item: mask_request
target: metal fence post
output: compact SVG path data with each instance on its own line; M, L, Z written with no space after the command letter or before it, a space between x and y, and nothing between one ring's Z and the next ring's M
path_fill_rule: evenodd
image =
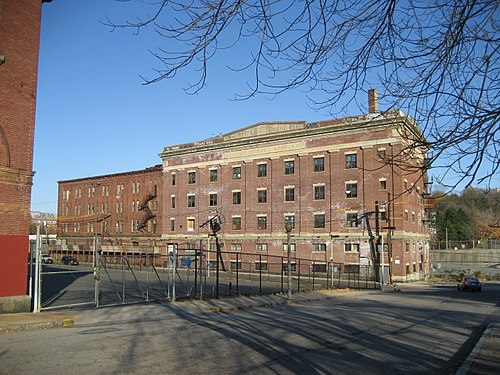
M33 312L40 312L41 306L41 263L40 258L41 248L40 225L38 224L36 228L36 236L35 259L35 276L34 299L34 307ZM30 257L32 257L31 254L30 252Z
M97 309L99 306L99 301L100 289L99 291L100 285L100 274L99 276L100 268L99 270L100 256L98 251L97 250L98 238L96 235L95 242L95 269L94 273L95 285L95 305Z
M173 246L173 257L172 261L173 265L172 270L172 301L175 302L176 300L176 281L175 274L176 276L177 258L177 246Z
M239 293L239 266L239 253L236 253L236 294L238 297Z
M262 256L263 255L259 254L259 295L262 295Z

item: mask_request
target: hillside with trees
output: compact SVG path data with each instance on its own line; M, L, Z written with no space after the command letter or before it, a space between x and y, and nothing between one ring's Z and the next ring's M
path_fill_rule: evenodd
M435 219L434 223L436 241L442 242L447 240L455 243L460 242L483 241L500 239L500 189L487 190L487 189L468 188L460 194L450 194L446 195L441 192L437 192L433 194L434 200L434 209Z

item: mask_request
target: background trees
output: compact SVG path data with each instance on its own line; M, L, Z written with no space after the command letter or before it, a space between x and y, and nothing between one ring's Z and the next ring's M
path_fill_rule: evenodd
M499 149L499 70L499 3L495 0L378 0L294 0L286 1L264 0L203 0L183 1L161 0L144 4L144 9L138 9L136 1L121 0L132 5L130 21L117 22L108 20L107 24L113 28L132 28L136 33L147 27L157 31L159 48L153 53L159 61L152 76L144 76L145 85L174 77L179 71L188 69L196 78L185 87L188 92L195 93L203 88L209 78L209 67L215 56L239 55L227 69L252 73L245 90L236 94L235 99L246 99L258 94L276 95L284 91L301 88L313 106L337 116L346 112L346 107L356 101L358 92L366 92L370 87L378 88L385 109L401 109L416 119L424 132L412 134L408 148L430 148L428 164L441 185L451 189L459 185L490 184L500 166Z
M460 195L446 195L436 198L436 203L434 207L435 215L435 225L437 240L442 241L448 240L453 241L488 240L500 239L500 190L488 190L469 188Z

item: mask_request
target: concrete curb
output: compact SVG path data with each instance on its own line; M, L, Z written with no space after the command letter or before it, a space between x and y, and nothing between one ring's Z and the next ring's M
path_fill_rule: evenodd
M43 330L52 328L63 327L68 327L74 325L74 320L66 318L67 319L62 319L50 321L15 324L7 326L0 326L0 334L5 333L13 333L29 331L36 330Z
M466 359L462 365L457 371L454 375L467 375L471 367L475 361L480 352L483 347L486 340L490 333L493 328L493 324L489 323L482 336L478 341L471 352Z

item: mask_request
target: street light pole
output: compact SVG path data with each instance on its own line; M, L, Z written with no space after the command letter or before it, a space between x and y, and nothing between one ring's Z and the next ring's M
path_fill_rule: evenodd
M293 228L293 224L290 220L286 220L285 223L285 228L287 235L287 278L288 294L288 298L290 301L292 295L291 280L291 232Z

